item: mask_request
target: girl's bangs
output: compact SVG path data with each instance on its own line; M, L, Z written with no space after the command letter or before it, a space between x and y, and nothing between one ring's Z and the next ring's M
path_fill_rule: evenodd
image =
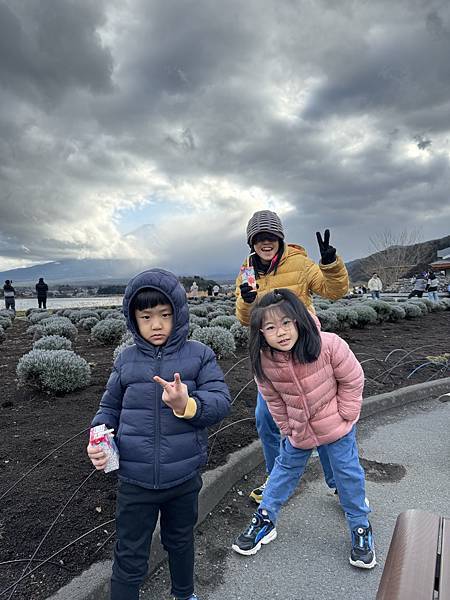
M294 309L289 302L283 299L280 303L274 304L268 306L262 309L261 322L262 323L266 321L271 317L276 319L280 319L284 317L288 317L293 320L297 320L297 316Z

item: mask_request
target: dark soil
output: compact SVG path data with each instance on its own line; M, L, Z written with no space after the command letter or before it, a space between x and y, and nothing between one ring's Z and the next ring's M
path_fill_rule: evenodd
M40 600L46 598L94 562L111 556L114 525L115 474L94 473L85 453L89 423L96 410L111 368L113 347L100 347L91 342L87 333L81 330L73 349L91 363L92 381L86 389L59 397L17 387L15 368L19 358L31 349L32 341L26 333L27 322L18 318L7 332L7 339L0 347L2 394L0 400L0 597L8 600L10 593L2 594L5 589L17 580L60 511L62 512L34 558L43 560L87 532L100 527L55 557L19 584L13 596L13 600ZM450 311L428 315L419 319L370 327L360 330L352 329L341 333L362 363L366 374L365 397L450 374L435 367L425 367L407 379L412 370L427 360L423 357L449 352ZM225 376L234 401L231 416L211 430L209 469L224 463L228 454L250 443L256 436L253 417L256 391L253 381L241 392L251 378L246 352L242 350L231 360L220 360L224 374L239 360L245 358ZM50 452L73 436L78 436L52 455L10 490L23 475ZM92 475L63 510L65 503L90 474ZM214 436L215 431L244 418ZM32 567L40 564L34 559Z

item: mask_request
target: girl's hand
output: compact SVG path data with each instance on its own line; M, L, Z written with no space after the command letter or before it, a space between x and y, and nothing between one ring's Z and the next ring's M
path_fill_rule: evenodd
M154 381L160 384L163 388L162 400L175 412L178 414L184 414L187 403L189 398L187 385L181 382L180 373L174 373L174 382L169 382L157 376L153 377Z
M87 453L94 467L98 470L104 470L107 462L107 458L100 446L88 444L87 449Z

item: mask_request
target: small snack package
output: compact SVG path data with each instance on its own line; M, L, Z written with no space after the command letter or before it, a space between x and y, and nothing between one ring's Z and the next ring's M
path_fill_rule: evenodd
M257 289L256 284L256 278L254 269L252 266L246 267L242 266L240 270L241 272L241 279L242 283L247 283L251 288L255 290Z
M107 473L119 468L119 453L116 445L114 441L111 429L107 429L104 424L90 428L90 445L99 445L107 456L108 460L104 472Z

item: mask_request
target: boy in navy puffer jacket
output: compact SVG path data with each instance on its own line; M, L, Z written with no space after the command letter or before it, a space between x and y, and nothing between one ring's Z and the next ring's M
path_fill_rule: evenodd
M92 426L102 424L114 430L120 455L119 480L116 513L117 542L115 547L110 600L139 600L139 588L147 573L150 543L160 513L161 542L168 552L173 594L177 600L195 599L193 583L194 545L193 529L197 519L198 495L202 485L199 469L205 464L207 455L207 428L225 417L230 410L230 395L212 349L199 342L188 340L189 314L185 290L174 275L161 269L151 269L138 275L129 282L123 300L123 310L135 343L121 352L117 358ZM99 471L105 469L106 457L98 447L88 445L88 456Z

